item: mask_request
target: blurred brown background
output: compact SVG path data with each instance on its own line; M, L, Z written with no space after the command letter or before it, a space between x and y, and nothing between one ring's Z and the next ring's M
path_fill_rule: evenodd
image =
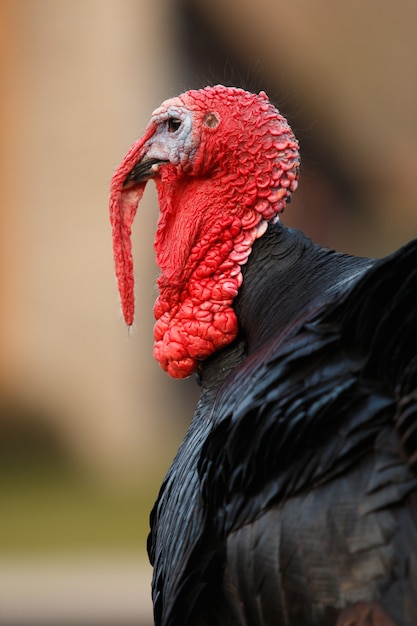
M221 82L255 90L264 89L288 118L301 143L303 169L300 186L282 221L305 231L317 241L336 249L369 256L383 256L417 234L417 3L413 0L335 2L331 0L285 2L264 0L0 0L0 200L0 624L134 624L150 624L149 571L144 550L149 511L164 473L189 423L198 392L194 381L170 382L152 358L152 310L157 272L152 245L157 216L155 192L149 184L134 225L134 252L136 272L136 324L129 336L121 317L114 275L107 207L110 176L131 144L142 132L152 111L161 101L187 89Z

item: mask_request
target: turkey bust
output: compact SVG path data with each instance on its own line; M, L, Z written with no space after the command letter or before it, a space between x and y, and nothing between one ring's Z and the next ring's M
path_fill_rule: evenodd
M169 99L155 110L142 138L134 143L111 180L110 211L116 272L125 322L131 326L134 316L133 264L130 237L133 220L148 179L155 180L160 212L155 242L156 260L161 271L155 308L154 356L170 376L181 379L197 371L202 394L185 437L166 477L151 515L148 551L154 568L153 593L155 624L163 626L366 626L416 626L417 616L417 244L414 240L387 258L378 260L348 256L313 244L305 235L284 226L278 218L297 187L300 161L297 141L286 121L265 95L217 85Z

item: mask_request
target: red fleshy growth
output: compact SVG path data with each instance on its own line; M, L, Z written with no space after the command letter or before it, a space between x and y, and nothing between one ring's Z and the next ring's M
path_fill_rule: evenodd
M111 183L109 208L110 212L110 220L112 227L113 249L115 268L123 315L127 325L132 326L134 317L134 282L131 237L131 228L138 206L143 194L147 181L124 190L123 186L127 176L142 157L145 143L153 133L153 129L149 128L148 132L132 146L113 176Z
M185 156L181 149L175 165L169 163L161 166L156 180L160 209L160 216L155 243L156 257L162 273L158 281L159 296L154 308L156 322L154 331L155 343L154 353L164 370L177 379L186 377L194 371L197 363L233 340L238 333L238 324L232 305L242 281L241 266L246 262L255 239L263 234L267 223L282 211L291 192L296 190L299 164L298 145L286 121L268 101L264 93L256 95L237 89L218 86L188 93L162 105L155 115L173 105L192 112L191 149ZM144 145L152 133L148 132L130 151L113 179L111 206L116 267L123 309L127 323L133 320L133 270L130 245L127 241L136 206L143 192L144 183L131 190L120 190L128 173L143 155Z

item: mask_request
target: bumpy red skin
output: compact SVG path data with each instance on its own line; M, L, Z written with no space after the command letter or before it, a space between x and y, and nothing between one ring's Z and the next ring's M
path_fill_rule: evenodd
M157 262L162 272L158 281L159 296L155 304L154 354L164 370L175 378L184 378L195 370L197 363L232 341L238 333L238 323L232 305L242 281L241 266L247 261L253 243L265 230L267 222L275 218L284 208L289 194L296 189L299 165L298 144L286 121L269 102L265 94L254 95L239 89L216 86L186 93L161 106L180 105L193 112L191 149L178 164L169 163L161 166L155 180L158 192L160 215L155 243ZM133 146L113 178L111 204L116 270L126 322L130 325L133 319L133 267L131 263L130 228L137 205L143 192L144 182L132 190L122 191L123 180L141 156L152 131L149 126L144 137Z

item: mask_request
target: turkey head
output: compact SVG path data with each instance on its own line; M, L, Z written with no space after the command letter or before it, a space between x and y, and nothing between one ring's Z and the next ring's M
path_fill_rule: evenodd
M195 91L189 91L165 102L155 110L142 138L133 145L114 174L111 185L110 211L116 272L124 317L129 326L133 323L134 311L133 263L130 237L133 220L147 181L153 178L157 188L160 213L155 241L156 259L161 272L158 282L159 296L155 304L154 353L162 368L175 378L184 378L193 372L198 362L235 339L239 326L232 305L242 281L241 266L246 263L254 241L264 233L269 222L277 220L297 182L299 167L298 144L287 122L262 92L257 95L238 89L219 85Z

